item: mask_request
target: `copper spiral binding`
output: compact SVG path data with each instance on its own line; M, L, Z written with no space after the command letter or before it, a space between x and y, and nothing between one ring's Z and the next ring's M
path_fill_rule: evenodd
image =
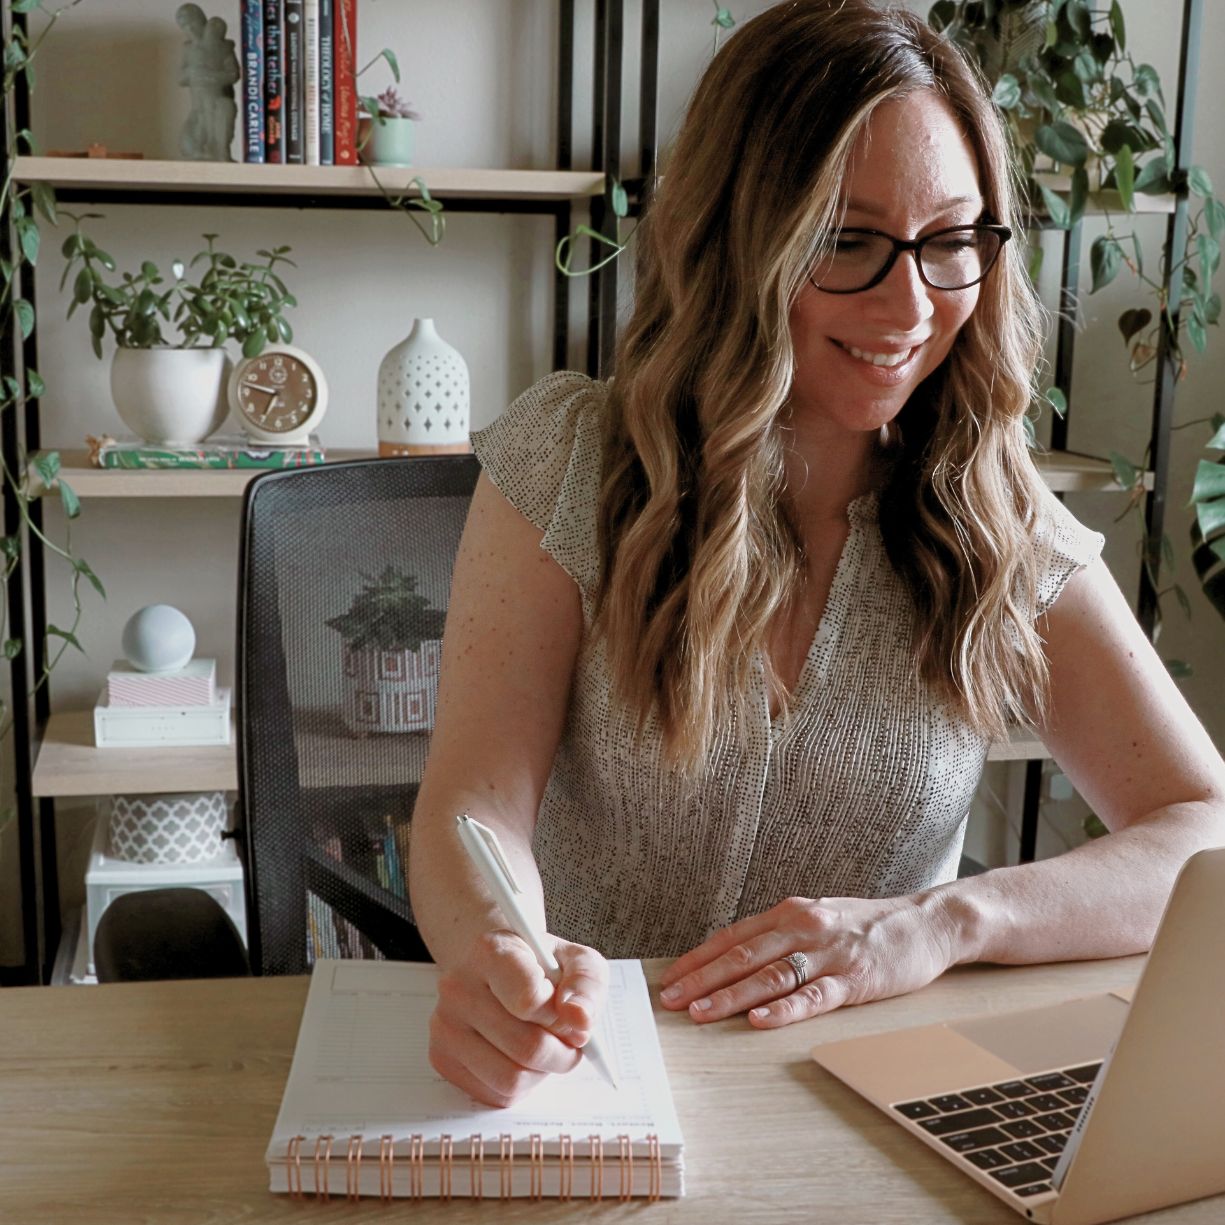
M379 1169L379 1193L381 1202L388 1203L393 1197L394 1155L394 1144L392 1136L384 1133L380 1138Z
M624 1203L633 1197L633 1158L632 1143L627 1135L622 1134L617 1137L619 1156L619 1172L620 1176L618 1200Z
M538 1201L543 1198L543 1140L540 1134L533 1133L529 1138L529 1158L530 1162L529 1193L529 1200Z
M330 1197L328 1180L329 1176L333 1137L329 1135L316 1137L314 1156L314 1182L316 1199L326 1202ZM321 1147L323 1152L321 1157Z
M422 1134L413 1134L410 1138L409 1167L410 1179L410 1197L414 1200L419 1202L423 1197L424 1191L424 1140Z
M448 1202L452 1199L453 1179L453 1142L450 1134L442 1134L440 1138L439 1165L439 1198L444 1202Z
M564 1134L559 1137L559 1182L558 1199L568 1202L572 1199L574 1166L574 1150L572 1138L568 1134Z
M513 1194L513 1179L514 1145L513 1140L510 1134L504 1133L499 1135L499 1191L501 1199L509 1199Z
M661 1148L658 1135L651 1134L646 1137L648 1152L647 1160L649 1164L648 1197L648 1202L656 1202L662 1197L662 1159Z
M362 1156L362 1136L354 1135L349 1137L346 1159L346 1198L351 1202L355 1202L360 1199L360 1172Z
M602 1137L598 1135L592 1135L588 1137L590 1146L590 1200L603 1200L603 1182L604 1164L603 1141Z
M287 1149L287 1182L290 1198L296 1200L303 1200L301 1161L301 1146L307 1137L299 1135L290 1139Z
M469 1163L470 1187L470 1198L477 1200L483 1200L484 1137L478 1133L470 1136Z

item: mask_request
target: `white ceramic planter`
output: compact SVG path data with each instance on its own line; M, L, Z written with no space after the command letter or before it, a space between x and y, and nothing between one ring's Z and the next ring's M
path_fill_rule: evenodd
M425 640L417 651L350 650L345 648L344 670L348 686L344 716L350 729L359 734L431 730L434 724L438 677L441 655L441 641Z
M134 349L122 347L116 350L111 367L111 394L122 422L138 437L150 443L171 446L189 446L199 442L220 427L228 412L226 389L232 363L224 349L184 349L168 348Z
M383 122L377 123L367 116L359 118L358 137L361 159L364 163L385 166L407 167L412 165L414 152L413 119L400 116L384 117Z
M469 371L461 354L438 335L432 318L415 319L409 335L386 354L380 365L378 378L379 452L382 456L465 453L470 450L469 433L470 399Z

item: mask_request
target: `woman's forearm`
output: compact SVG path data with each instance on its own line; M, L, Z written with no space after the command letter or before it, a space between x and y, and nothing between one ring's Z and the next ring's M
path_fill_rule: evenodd
M495 831L524 895L523 906L543 926L544 907L539 877L530 848L530 825L504 812L484 798L448 790L447 795L424 796L414 812L409 857L409 884L414 917L435 962L445 967L462 960L478 937L489 931L507 927L506 923L463 848L454 825L457 813L466 812Z
M980 961L1013 964L1112 957L1144 952L1150 947L1167 900L1181 866L1191 854L1204 847L1225 844L1225 813L1219 803L1187 802L1163 809L1123 829L1060 855L1039 862L998 869L937 888L952 944L953 964Z

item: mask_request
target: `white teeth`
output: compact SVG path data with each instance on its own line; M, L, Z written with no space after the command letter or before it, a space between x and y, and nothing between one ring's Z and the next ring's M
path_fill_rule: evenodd
M843 345L844 349L856 358L879 367L894 367L900 364L909 357L911 350L900 353L872 353L862 350L850 345Z

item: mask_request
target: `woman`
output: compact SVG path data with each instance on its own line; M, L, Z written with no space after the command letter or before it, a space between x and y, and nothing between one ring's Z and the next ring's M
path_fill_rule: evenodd
M1199 846L1225 841L1225 766L1168 678L1097 555L1102 544L1045 491L1027 455L1022 425L1040 356L1040 314L1011 234L1016 209L1002 128L983 88L953 48L912 15L854 0L798 0L749 21L714 61L699 87L642 230L635 310L620 343L615 384L559 373L530 389L476 443L483 468L456 567L435 736L413 823L412 898L421 930L442 970L430 1055L440 1073L482 1101L507 1105L544 1075L572 1068L602 1003L605 956L676 955L662 999L700 1023L747 1011L750 1025L769 1027L922 986L959 961L1021 962L1120 955L1147 949L1178 867ZM1015 717L1032 719L1064 770L1114 834L1052 860L954 880L967 814L989 744ZM546 913L564 975L555 992L475 879L454 837L454 814L465 810L497 831L541 923Z

